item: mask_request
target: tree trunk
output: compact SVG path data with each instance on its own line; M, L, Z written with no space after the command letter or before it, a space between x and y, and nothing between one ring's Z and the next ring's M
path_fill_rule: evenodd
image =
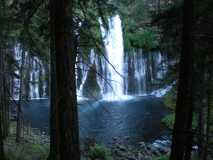
M17 115L16 130L16 142L19 143L20 143L21 135L21 125L22 121L21 123L22 119L21 121L22 116L21 118L22 110L21 112L22 99L23 83L24 66L25 58L25 52L23 48L22 47L21 60L21 64L19 72L20 70L20 79L19 94L19 99L17 109Z
M176 107L176 114L174 128L173 133L172 146L171 151L170 160L184 160L189 159L191 150L192 134L192 114L193 110L192 93L193 61L193 44L192 40L193 20L193 0L184 0L183 8L184 12L183 20L182 47L180 63L180 69L179 78L178 91Z
M3 41L2 36L3 38L3 32L1 32L0 35L0 160L4 160L5 159L4 152L4 146L3 141L4 137L3 136L4 130L3 126L4 124L4 116L2 116L6 113L4 112L5 106L4 102L5 98L4 85L5 69L4 66L5 60L4 62L5 58L5 53L3 49ZM3 6L5 5L3 5L0 2L0 6L1 4L2 6L0 8L1 9L0 11L0 16L4 16L3 15L1 11L5 9L4 8Z
M59 1L57 0L51 0L50 3L51 29L51 81L51 132L50 134L51 138L50 153L49 160L80 160L79 133L78 119L77 104L75 76L75 63L76 55L74 51L73 38L72 14L72 1L64 0Z
M208 153L209 155L208 150L209 150L210 136L209 138L211 130L210 128L211 118L211 110L212 94L212 90L211 92L212 88L210 86L207 90L207 110L206 125L206 130L205 134L206 132L205 142L204 151L203 151L204 153L202 159L203 160L207 160L208 158ZM212 80L210 73L207 74L209 74L207 80L208 84L212 85L211 84Z
M1 126L2 126L0 122L0 159L0 160L4 160L4 151L3 142L2 131L2 127ZM1 115L0 117L1 119Z
M29 100L30 98L30 69L31 63L29 62L31 62L30 58L32 58L28 55L27 57L26 55L25 62L26 69L25 72L25 77L23 81L24 89L24 99Z
M1 49L1 55L2 53L1 58L2 60L1 61L2 65L1 63L1 73L2 71L1 78L1 84L0 84L2 88L1 89L1 97L0 101L1 109L0 111L1 117L0 121L1 119L2 136L4 140L8 134L8 125L9 127L8 121L9 117L8 112L9 112L8 107L9 109L8 105L8 101L7 96L8 96L7 92L6 73L6 55L5 57L6 53L6 49Z
M4 154L3 141L3 137L2 133L3 135L2 119L3 118L2 115L3 113L4 115L3 110L3 99L4 95L3 80L3 76L4 72L3 67L3 62L4 64L3 57L4 57L3 54L1 46L0 47L0 160L4 160Z

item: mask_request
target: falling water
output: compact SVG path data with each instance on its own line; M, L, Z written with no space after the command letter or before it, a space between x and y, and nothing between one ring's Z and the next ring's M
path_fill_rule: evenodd
M40 72L43 70L42 67L41 61L36 57L32 58L32 64L31 68L32 66L30 73L30 99L39 99L43 97L43 95L40 95L39 90L39 86ZM45 86L42 86L42 89L45 89Z
M48 97L47 92L47 83L44 79L46 72L44 68L43 63L38 57L32 56L29 55L28 52L25 52L25 56L24 69L23 73L24 75L24 83L21 89L23 94L22 96L28 99L37 99L46 98ZM12 91L13 99L14 99L18 100L20 96L19 94L20 86L20 71L19 71L22 61L22 55L21 57L22 49L19 43L14 48L14 59L15 59L17 63L17 67L15 71L16 76L13 77L13 86ZM28 78L29 76L29 80Z
M98 56L92 48L87 61L76 65L82 70L77 73L77 83L79 83L78 87L78 99L82 99L82 97L86 97L91 98L95 88L94 89L85 85L88 80L89 74L90 68L95 66L96 77L91 80L95 82L95 86L99 86L101 95L103 99L108 100L130 99L132 95L154 95L159 96L165 94L168 88L160 90L159 89L156 84L157 81L165 76L166 71L161 68L166 68L165 57L162 53L158 52L145 52L141 49L135 50L128 52L124 52L123 40L122 25L119 14L108 19L109 30L104 28L101 20L100 19L101 31L102 35L106 53L104 55L106 56ZM78 61L83 61L81 57L77 57ZM84 94L86 89L90 93ZM88 86L94 85L92 84Z
M89 56L88 60L87 58L87 63L85 62L84 61L81 57L77 57L77 61L76 68L77 68L80 70L76 70L76 78L78 83L79 78L80 80L81 81L79 87L77 83L77 94L79 100L84 99L85 99L83 92L84 86L88 76L89 71L93 64L95 64L95 66L98 66L98 56L95 54L94 49L91 49ZM98 78L96 81L99 82ZM80 74L77 72L80 71ZM99 85L101 85L100 83Z
M101 30L106 50L108 62L107 65L108 72L107 73L107 77L110 84L107 88L107 94L103 96L107 99L109 99L120 98L124 96L124 54L123 37L121 20L118 14L115 16L110 18L109 21L109 28L108 32L101 24Z
M20 83L20 79L16 77L14 77L13 80L13 86L12 91L13 95L13 99L18 100L19 98L19 93ZM14 47L14 58L17 62L18 60L18 67L20 67L21 56L20 45L18 45ZM15 72L16 75L20 75L20 73L18 69L16 69Z
M100 19L100 28L105 48L105 52L104 56L100 56L93 48L87 58L78 56L77 58L76 71L76 75L77 83L76 81L78 99L92 98L110 100L128 99L132 96L139 95L149 95L162 96L172 87L167 87L163 89L159 90L158 80L164 78L166 72L165 56L159 52L145 52L141 49L129 51L130 52L124 51L123 40L122 23L119 15L116 15L108 19L108 23L109 27L107 31L103 26ZM29 91L26 91L30 99L37 99L49 96L46 93L48 83L41 77L45 77L46 73L43 62L37 57L30 57L26 52L26 58L30 59L30 62L25 67L29 67ZM14 78L13 94L15 99L18 99L19 95L18 94L20 82L18 78ZM21 49L18 44L15 48L15 53L14 57L20 66L21 56ZM15 70L16 74L19 75L19 71Z

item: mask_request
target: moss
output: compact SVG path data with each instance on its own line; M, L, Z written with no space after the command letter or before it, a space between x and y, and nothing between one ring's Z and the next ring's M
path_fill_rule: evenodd
M39 160L43 160L47 159L48 153L49 153L48 148L47 146L43 145L34 144L28 143L24 143L26 144L22 144L18 145L14 144L14 145L9 147L6 154L9 160L30 160L34 159Z
M21 141L18 145L15 141L15 130L16 126L15 123L11 123L10 128L10 133L6 140L5 141L5 146L6 156L8 160L34 160L32 159L41 160L46 160L49 152L49 143L46 141L45 143L41 135L37 135L33 132L29 135L25 135L24 138L23 137Z
M164 103L166 107L174 111L175 110L176 102L176 88L173 87L164 97Z
M89 158L92 160L98 159L103 160L112 160L112 156L110 150L105 147L105 146L97 144L95 144L95 146L90 147L89 154Z
M162 121L169 129L173 129L174 121L175 123L175 114L173 113L171 114L170 114L166 116L162 119Z

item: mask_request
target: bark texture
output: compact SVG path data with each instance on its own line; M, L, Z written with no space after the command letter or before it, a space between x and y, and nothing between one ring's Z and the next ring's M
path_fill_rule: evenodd
M192 139L192 119L193 103L192 88L193 66L193 42L192 38L193 22L193 0L184 0L183 8L184 16L183 16L182 49L180 63L179 82L178 87L178 91L176 107L176 114L174 128L173 133L172 148L171 153L170 160L186 160L190 158L191 147Z
M75 63L76 55L74 51L73 39L72 12L72 1L68 0L50 0L51 31L51 121L51 146L49 160L80 160L79 137L78 115L77 108L77 104L75 76Z

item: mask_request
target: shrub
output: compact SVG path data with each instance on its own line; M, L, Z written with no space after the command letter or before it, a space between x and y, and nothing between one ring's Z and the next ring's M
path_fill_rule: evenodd
M173 113L171 114L170 114L166 116L162 119L162 121L168 128L173 129L173 127L175 120L175 114Z
M96 146L90 147L89 154L89 158L92 160L98 159L103 160L112 160L112 156L110 150L105 147L105 146L97 144L94 145Z

